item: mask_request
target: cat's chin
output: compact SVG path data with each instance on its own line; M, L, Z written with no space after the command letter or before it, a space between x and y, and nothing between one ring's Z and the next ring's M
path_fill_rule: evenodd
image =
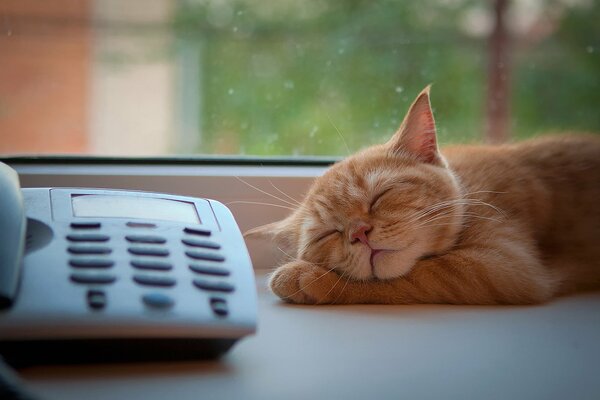
M374 278L382 280L397 278L408 274L414 266L414 260L398 260L403 257L397 252L387 251L378 254L374 257L372 267L372 274Z
M412 269L421 254L420 247L413 244L414 245L402 250L395 251L387 250L378 252L371 257L371 273L372 277L381 280L385 280L397 278L408 274Z

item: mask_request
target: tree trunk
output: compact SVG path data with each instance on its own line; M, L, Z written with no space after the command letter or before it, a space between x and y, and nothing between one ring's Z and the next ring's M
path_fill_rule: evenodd
M509 138L510 110L509 102L510 90L510 71L509 48L510 40L506 25L505 15L508 7L508 0L494 0L494 26L489 38L488 47L488 74L486 108L486 120L485 141L489 143L501 143L506 142Z

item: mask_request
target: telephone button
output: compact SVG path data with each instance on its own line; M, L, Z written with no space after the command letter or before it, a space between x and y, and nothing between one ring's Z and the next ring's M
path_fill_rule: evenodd
M186 227L185 229L184 227L184 232L188 234L202 236L209 236L211 235L211 231L203 229Z
M154 308L163 309L172 307L175 303L173 299L169 296L165 294L156 292L148 293L142 296L142 301L148 306Z
M146 270L158 270L165 271L170 270L173 268L172 264L163 261L153 260L136 259L131 261L131 265L136 268Z
M126 223L127 226L133 228L156 228L156 224L152 223L136 222L131 221Z
M112 274L102 273L81 273L77 272L70 275L70 280L76 283L89 284L108 284L112 283L116 280L116 276Z
M215 242L207 240L202 240L194 238L186 238L182 239L182 241L185 245L195 247L214 249L220 249L221 245Z
M73 258L69 260L69 264L73 267L78 268L109 268L114 265L114 261L109 259L97 258Z
M230 271L225 268L218 266L213 266L194 264L190 264L189 267L191 271L201 274L220 276L226 276L230 275Z
M100 290L89 290L87 293L87 301L89 307L96 310L104 308L106 306L107 300L105 292Z
M224 316L228 315L229 312L226 300L225 299L217 298L211 298L210 301L210 305L212 310L216 315L224 317Z
M76 229L97 229L101 227L101 224L98 222L74 222L70 223L71 228Z
M229 292L233 292L235 288L234 286L226 282L216 282L207 280L199 279L194 279L193 284L198 288L204 290L210 291Z
M134 243L143 243L158 244L162 244L166 243L166 239L162 237L153 235L128 235L125 237L127 241Z
M218 254L203 252L193 250L189 250L184 253L189 257L194 259L201 260L212 261L221 262L226 261L224 257Z
M104 242L108 241L110 237L106 235L102 234L88 233L78 233L76 234L71 234L67 235L67 240L75 242Z
M112 252L111 248L105 246L91 245L81 245L72 245L68 247L68 251L73 254L108 254Z
M166 276L148 275L137 274L133 276L133 280L137 283L141 285L149 286L166 287L170 287L176 285L176 279Z
M153 256L165 257L169 255L168 249L160 247L151 247L133 246L128 248L128 251L132 254L136 255Z

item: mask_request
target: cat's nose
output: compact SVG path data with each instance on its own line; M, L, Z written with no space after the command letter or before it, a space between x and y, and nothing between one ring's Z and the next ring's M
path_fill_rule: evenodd
M372 229L372 226L362 221L359 221L352 224L349 231L349 239L351 244L356 243L359 241L369 246L367 235Z

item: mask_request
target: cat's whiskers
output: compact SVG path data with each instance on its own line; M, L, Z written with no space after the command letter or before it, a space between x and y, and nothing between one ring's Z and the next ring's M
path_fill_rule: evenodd
M329 121L336 131L344 144L345 147L348 155L352 154L346 141L342 134L338 128L334 123L329 114L329 113L326 112L326 115Z
M341 290L339 292L335 299L332 302L332 304L336 304L338 300L339 299L346 288L350 280L349 280L347 276L345 277L344 277L345 273L344 271L341 276L345 278L345 283Z
M497 207L490 204L482 201L478 199L472 199L463 197L463 198L445 201L432 205L421 211L413 215L407 223L413 223L432 214L454 206L478 206L476 205L486 206L491 208L500 214L504 215L503 211Z
M275 207L282 208L290 210L295 210L295 208L288 206L281 205L270 203L263 202L249 201L244 201L238 200L240 201L231 201L224 204L228 206L232 204L241 204L262 205Z
M274 184L271 180L272 179L268 179L268 181L272 187L284 196L289 199L295 204L298 206L302 205L301 204L301 202L284 192L275 185Z
M424 227L437 226L441 224L435 225L429 223L445 218L450 218L455 216L447 213L435 216L423 221L416 225L411 227L411 229L416 229ZM492 221L496 222L500 222L501 220L496 218L483 216L472 212L465 212L461 213L461 217L473 218ZM454 223L443 224L446 225L453 225Z
M325 295L324 298L328 298L327 297L333 290L338 284L340 282L344 275L344 272L342 272L339 276L335 283L332 286Z
M293 209L299 205L291 202L289 201L281 198L273 194L259 188L258 187L247 182L241 178L237 176L235 176L236 179L259 192L271 197L281 202L294 207Z
M313 280L289 295L282 297L282 299L287 299L291 298L304 290L309 286L310 286L316 282L335 269L335 266L334 266L323 273L314 279Z

